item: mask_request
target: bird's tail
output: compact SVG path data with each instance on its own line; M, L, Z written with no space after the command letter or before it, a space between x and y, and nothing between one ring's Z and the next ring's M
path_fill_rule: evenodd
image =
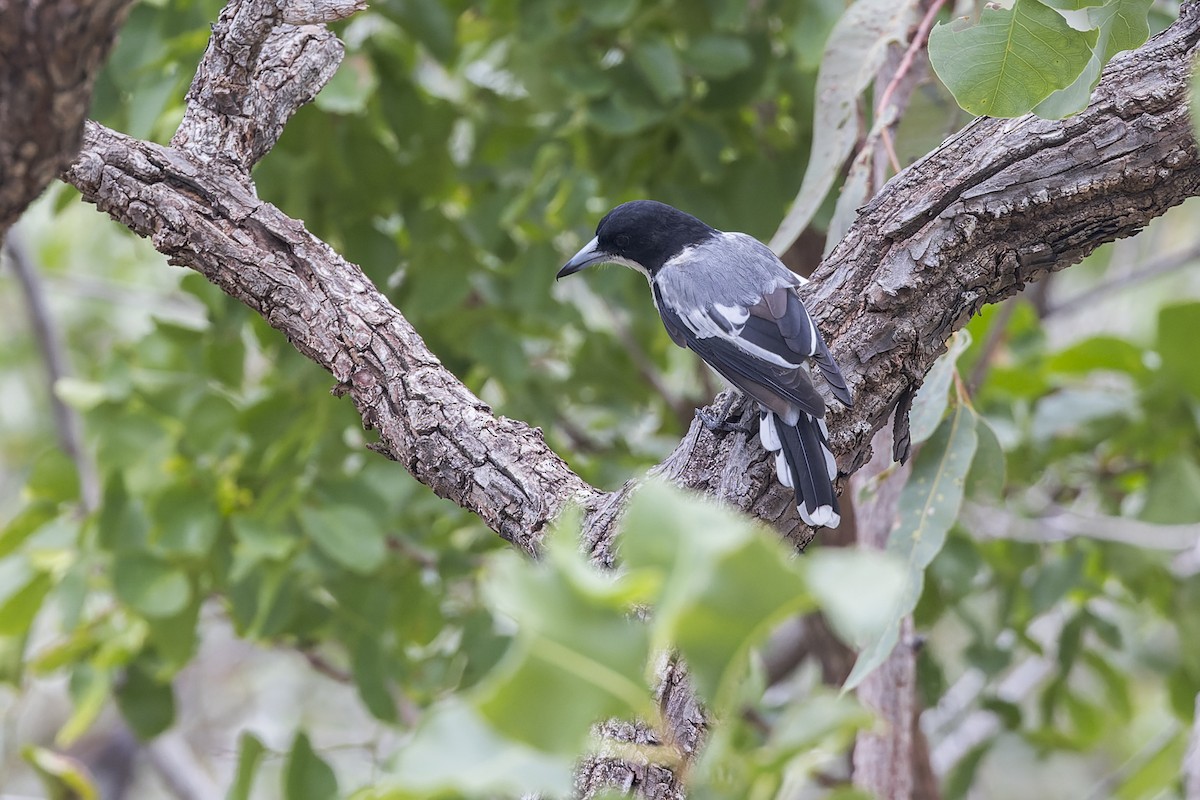
M760 413L760 438L765 449L774 453L778 479L783 485L794 488L798 510L802 521L811 526L837 527L840 522L839 508L832 482L837 473L835 460L828 443L828 432L823 419L801 412L796 425L789 425L772 411L763 409Z

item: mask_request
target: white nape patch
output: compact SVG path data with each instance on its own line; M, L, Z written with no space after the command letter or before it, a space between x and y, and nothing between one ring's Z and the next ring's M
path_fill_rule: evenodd
M806 524L815 527L823 527L836 528L840 523L840 515L834 512L832 506L828 505L818 506L810 516L802 504L797 507L801 518Z
M688 245L673 257L664 262L663 267L664 269L672 267L680 267L691 261L697 248L693 245Z
M775 416L772 414L760 415L760 439L765 450L772 452L781 451L782 445L775 424Z
M788 462L782 450L775 455L775 463L777 476L779 483L788 488L794 488L794 484Z

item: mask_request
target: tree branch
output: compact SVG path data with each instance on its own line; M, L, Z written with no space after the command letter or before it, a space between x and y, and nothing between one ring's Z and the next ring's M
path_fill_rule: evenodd
M79 148L81 129L89 107L94 79L133 0L44 0L32 3L21 0L0 0L0 240L28 205L74 157Z

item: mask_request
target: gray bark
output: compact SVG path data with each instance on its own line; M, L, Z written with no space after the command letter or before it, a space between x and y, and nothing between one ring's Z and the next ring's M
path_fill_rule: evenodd
M41 0L0 0L0 240L28 205L69 164L79 150L80 134L89 107L94 79L108 53L132 0Z

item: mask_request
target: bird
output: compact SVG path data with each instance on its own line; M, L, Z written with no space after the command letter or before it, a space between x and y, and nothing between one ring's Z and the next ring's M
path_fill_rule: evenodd
M593 238L557 272L556 281L596 264L613 263L634 269L647 277L655 306L673 343L693 351L711 368L758 404L759 436L763 447L773 455L778 482L794 490L800 519L811 527L838 527L841 516L833 483L837 470L825 421L826 403L813 382L810 365L814 363L835 398L849 408L854 399L841 372L796 290L808 281L789 270L767 246L748 234L717 230L691 214L654 200L635 200L618 205L600 220ZM716 422L698 410L702 422L710 428L729 423Z

